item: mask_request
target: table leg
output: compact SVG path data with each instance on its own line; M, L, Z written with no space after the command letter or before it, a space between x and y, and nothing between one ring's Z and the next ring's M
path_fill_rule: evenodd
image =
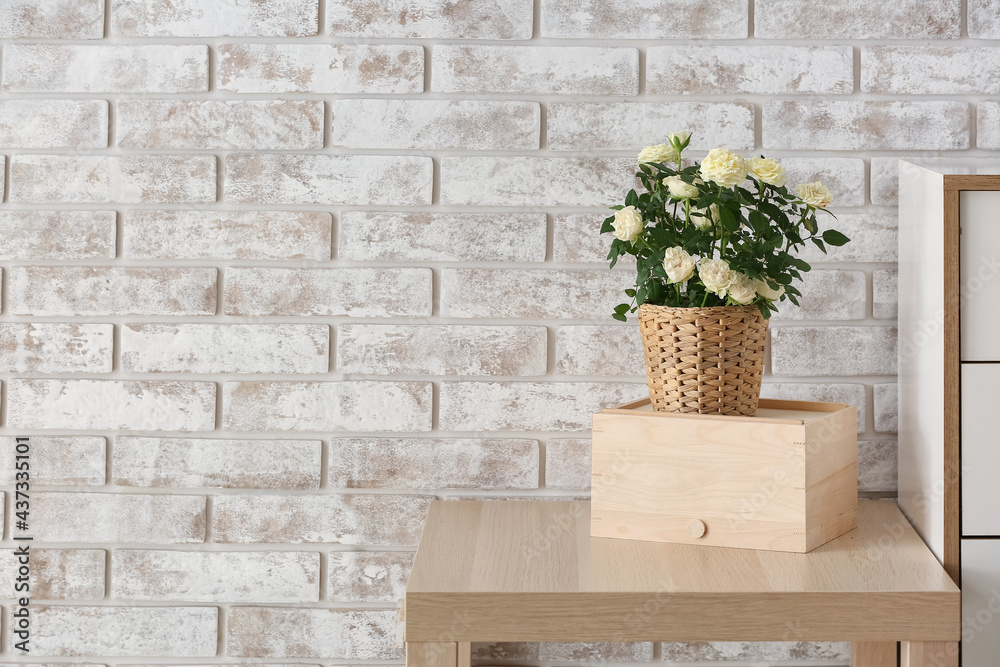
M897 642L852 642L850 667L897 667Z
M457 667L471 667L471 642L457 642Z
M902 642L901 649L901 667L958 667L959 642Z
M455 642L406 642L406 667L459 667L459 644Z

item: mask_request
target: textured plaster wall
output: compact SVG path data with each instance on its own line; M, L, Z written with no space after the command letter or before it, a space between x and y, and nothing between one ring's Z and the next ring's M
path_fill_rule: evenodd
M895 495L896 160L902 156L964 155L995 171L1000 155L1000 11L993 0L451 0L1 0L0 5L0 267L3 271L0 322L0 475L7 513L0 567L3 637L11 641L13 435L31 434L34 448L31 527L35 540L32 662L109 664L402 664L392 641L395 601L403 591L427 506L433 497L584 497L588 494L590 413L645 393L636 329L609 319L630 271L607 271L598 223L629 186L636 152L673 130L691 130L695 155L717 145L782 158L794 183L822 179L834 192L840 228L855 240L825 256L812 252L803 308L785 308L772 324L766 396L844 401L859 405L859 485L864 495ZM847 664L846 644L512 644L475 646L479 663L688 662L806 665ZM23 659L7 645L2 660Z

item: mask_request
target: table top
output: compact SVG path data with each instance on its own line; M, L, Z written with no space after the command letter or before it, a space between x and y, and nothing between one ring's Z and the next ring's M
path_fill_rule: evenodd
M960 592L892 501L859 501L859 527L807 554L662 543L590 537L590 502L440 501L432 503L407 589L405 614L407 641L438 641L443 628L463 619L453 641L716 640L915 640L954 641L960 638Z

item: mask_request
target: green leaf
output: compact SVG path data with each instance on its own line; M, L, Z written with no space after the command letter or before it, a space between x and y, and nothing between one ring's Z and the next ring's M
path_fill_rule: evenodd
M610 233L614 231L613 223L615 219L613 215L604 220L600 232L601 234Z
M631 297L635 297L636 291L633 289L626 289L625 292L627 296Z
M808 263L801 259L792 257L792 264L803 271L807 272L811 270L811 266Z
M627 194L625 205L628 206L635 206L639 203L639 199L637 194L634 189L629 191L628 196Z
M627 317L623 314L616 313L612 315L613 319L623 322L627 322Z
M825 255L827 252L826 247L822 240L818 238L813 237L810 239Z
M832 229L825 231L822 236L823 239L827 244L835 246L842 246L849 242L849 238L840 232Z

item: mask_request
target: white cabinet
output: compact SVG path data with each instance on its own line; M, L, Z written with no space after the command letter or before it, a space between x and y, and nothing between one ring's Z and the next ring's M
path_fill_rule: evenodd
M995 667L1000 661L1000 540L964 539L962 543L962 604L963 626L962 659L963 667Z
M979 164L946 159L899 162L899 505L963 591L962 667L997 667L1000 663L1000 175L977 172Z
M961 289L961 361L1000 361L1000 192L984 191L961 191L960 197L961 235L960 239Z
M961 411L962 491L962 535L967 536L1000 536L1000 364L986 363L962 363Z

